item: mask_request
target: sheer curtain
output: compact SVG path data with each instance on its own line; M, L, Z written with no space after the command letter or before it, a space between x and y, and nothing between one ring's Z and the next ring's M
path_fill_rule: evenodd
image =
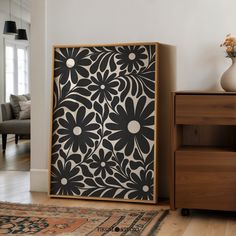
M7 41L6 39L5 44L5 102L9 102L10 93L11 94L19 95L22 94L29 93L29 67L28 63L29 47L27 44L20 43L13 41Z

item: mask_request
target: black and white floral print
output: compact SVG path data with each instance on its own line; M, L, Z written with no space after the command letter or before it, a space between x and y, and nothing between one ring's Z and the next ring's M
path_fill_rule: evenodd
M82 76L83 77L88 77L89 75L88 71L85 67L91 64L91 61L87 58L86 57L90 51L86 50L80 51L79 48L61 48L60 51L55 51L54 74L55 77L60 76L60 82L61 84L65 84L69 79L69 77L74 84L78 81L78 75Z
M99 155L94 154L92 157L93 161L90 164L90 168L95 169L94 176L98 176L100 174L103 179L105 179L107 174L112 176L113 172L112 168L116 165L114 161L111 160L112 154L112 152L108 152L105 156L103 148L99 150Z
M57 168L54 166L52 166L51 175L51 189L55 194L62 195L80 195L80 191L79 188L84 187L84 185L82 181L83 177L80 172L78 168L73 168L70 161L65 163L64 163L60 160L58 160L57 164Z
M154 131L156 123L155 118L156 103L155 99L156 75L156 44L138 45L108 46L55 48L54 69L54 88L51 169L51 195L92 197L101 198L111 198L115 200L123 199L132 201L141 200L148 202L154 202L156 198L154 189L155 169L155 158L154 149L156 148Z
M115 123L108 123L106 126L108 129L113 131L111 135L107 138L110 140L117 141L114 148L117 152L125 148L125 155L129 156L133 152L135 143L136 143L143 153L148 153L150 150L149 140L154 140L154 130L148 127L154 125L154 116L152 115L154 108L154 101L150 102L145 108L146 102L146 97L144 96L138 100L136 108L135 109L134 103L132 99L128 97L125 103L125 106L117 105L117 113L110 113L109 118Z
M59 129L58 130L58 134L61 135L59 139L59 143L63 143L65 142L64 148L67 149L71 147L72 147L73 152L77 152L79 147L82 153L86 153L87 149L87 146L91 147L95 146L94 145L93 139L98 139L100 137L94 131L99 128L99 125L95 123L91 123L91 122L94 117L95 113L93 112L89 113L86 117L85 111L86 113L85 107L80 107L77 112L75 118L71 113L67 112L64 118L59 118L59 124L61 125Z
M102 103L104 102L104 99L108 99L110 102L112 99L112 95L117 95L117 93L118 93L116 88L119 84L118 81L115 81L116 74L114 73L113 73L109 75L109 71L107 69L103 75L99 72L94 76L91 76L91 81L92 79L93 84L88 87L89 90L93 92L93 94L91 97L92 100L94 100L98 98L99 102Z
M132 191L129 195L129 198L132 199L142 199L146 200L153 199L153 179L152 172L150 171L146 172L143 170L142 169L138 175L134 173L131 173L131 181L126 185L132 189Z
M135 45L137 46L127 46L121 47L118 49L120 53L117 56L118 61L117 62L118 65L121 65L120 69L123 70L127 68L128 72L132 72L134 69L137 70L141 67L145 66L144 65L144 59L147 59L147 54L145 54L145 49L146 48Z

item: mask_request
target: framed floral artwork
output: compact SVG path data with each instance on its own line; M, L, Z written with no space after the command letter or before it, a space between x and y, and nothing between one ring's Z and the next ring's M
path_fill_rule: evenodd
M158 113L157 108L158 96L157 92L158 80L158 43L132 43L131 44L76 46L55 46L53 62L53 86L52 135L52 145L50 159L50 196L54 197L94 199L151 203L156 203L157 197L157 119Z

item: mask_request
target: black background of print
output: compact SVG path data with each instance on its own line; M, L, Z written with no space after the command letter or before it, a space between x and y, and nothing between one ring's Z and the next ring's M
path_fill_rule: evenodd
M154 178L156 178L154 171L154 113L155 101L156 51L155 45L128 45L126 46L108 46L98 47L56 48L54 62L54 85L52 143L50 195L73 196L137 200L145 200L154 201ZM136 124L132 130L131 125ZM70 65L68 59L73 62Z

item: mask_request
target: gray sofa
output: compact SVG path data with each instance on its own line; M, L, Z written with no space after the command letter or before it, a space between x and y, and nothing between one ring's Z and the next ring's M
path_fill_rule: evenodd
M7 142L7 135L10 134L15 134L15 141L16 145L18 142L18 138L21 136L25 136L29 137L30 135L30 119L20 120L15 118L14 115L12 107L10 103L4 103L6 104L1 104L2 117L2 121L0 124L0 134L2 134L2 148L3 152L5 151Z

